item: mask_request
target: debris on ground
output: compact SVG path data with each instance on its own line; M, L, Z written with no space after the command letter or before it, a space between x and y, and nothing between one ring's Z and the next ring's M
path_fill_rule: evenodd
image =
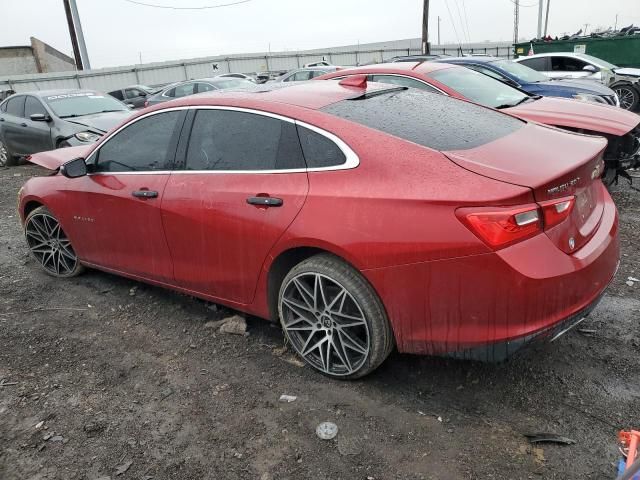
M44 423L44 421L41 421L39 422L35 425L36 430L37 429L39 429L43 427Z
M239 335L245 335L247 327L246 320L242 317L238 315L226 318L219 329L219 333L223 333Z
M283 394L279 397L279 402L288 403L294 402L297 398L297 396L294 396Z
M581 328L577 330L580 333L588 336L592 336L596 334L597 332L597 330L593 329Z
M538 443L553 443L569 445L577 443L575 440L562 436L552 433L527 433L523 435L528 438L529 442L533 444Z
M344 456L352 456L359 455L362 451L363 448L361 439L356 437L350 437L342 435L337 439L337 448L339 453Z
M117 467L115 472L116 476L119 476L123 474L129 470L133 463L133 461L129 461Z
M321 439L325 440L329 440L334 439L338 432L338 428L336 424L331 422L322 422L317 426L316 431L316 435Z
M12 386L17 385L17 382L8 382L4 379L0 379L0 387Z

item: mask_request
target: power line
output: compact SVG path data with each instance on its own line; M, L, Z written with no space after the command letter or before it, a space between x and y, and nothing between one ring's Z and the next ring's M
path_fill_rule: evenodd
M124 0L126 2L142 6L164 9L179 10L199 10L212 9L236 5L250 2L251 0L243 0L237 1L230 3L214 5L207 6L191 7L179 7L164 5L150 4L133 0Z
M459 20L460 20L462 35L463 33L463 37L469 44L468 32L465 31L465 26L462 17L459 5L458 0L453 0L457 10Z
M469 43L470 41L470 31L468 23L468 18L466 10L465 0L462 0L463 9L464 13L466 27L469 39Z
M448 0L445 0L445 4L447 8L450 18L458 44L461 44L453 18L448 2Z

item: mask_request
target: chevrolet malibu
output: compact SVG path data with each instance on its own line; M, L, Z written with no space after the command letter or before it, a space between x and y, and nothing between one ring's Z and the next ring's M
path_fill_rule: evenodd
M55 277L73 277L89 267L166 287L281 323L286 338L306 363L330 377L356 379L376 369L395 347L402 352L500 361L531 341L553 339L583 319L597 303L617 269L619 252L617 211L600 178L605 139L574 134L527 122L472 103L410 89L347 79L340 82L313 82L282 88L267 86L260 91L218 93L188 97L145 110L89 147L77 147L32 155L31 161L54 171L53 175L29 179L19 194L19 209L27 244L41 268Z

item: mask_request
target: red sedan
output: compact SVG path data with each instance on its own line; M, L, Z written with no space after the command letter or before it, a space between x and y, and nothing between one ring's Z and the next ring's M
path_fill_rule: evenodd
M618 174L626 177L625 169L640 167L640 116L629 111L606 105L563 98L534 96L491 77L496 74L486 69L479 72L466 67L443 63L417 62L381 64L345 69L318 77L315 80L339 79L357 75L366 75L369 81L406 86L443 94L500 110L523 119L542 123L577 132L602 136L608 139L608 145L604 153L605 169L603 180L608 184L615 182Z
M452 355L470 358L502 359L533 339L551 338L581 320L596 304L617 269L619 253L617 211L600 178L605 139L572 134L526 122L474 104L402 87L369 85L358 79L338 82L315 82L282 88L266 86L263 91L197 95L145 110L92 145L35 154L30 160L58 173L29 180L20 191L19 208L29 249L47 273L61 277L77 276L85 265L173 289L281 323L287 339L305 361L326 375L354 379L373 371L396 345L401 352Z

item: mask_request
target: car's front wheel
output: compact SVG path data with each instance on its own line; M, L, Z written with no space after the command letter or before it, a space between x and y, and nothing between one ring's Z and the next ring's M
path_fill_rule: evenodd
M4 140L0 138L0 167L12 166L17 164L16 159L10 151Z
M289 272L281 285L278 304L280 319L286 337L296 351L308 364L328 376L343 379L353 379L361 377L375 370L388 356L394 345L393 335L383 306L374 290L358 271L332 255L319 254L300 263Z
M627 110L634 110L638 105L640 101L640 93L632 85L628 84L619 84L621 85L614 86L613 89L619 99L620 103L620 107Z
M49 274L53 276L66 278L75 276L81 273L83 269L69 240L58 221L46 207L42 206L30 212L25 221L24 233L29 250L40 266Z

